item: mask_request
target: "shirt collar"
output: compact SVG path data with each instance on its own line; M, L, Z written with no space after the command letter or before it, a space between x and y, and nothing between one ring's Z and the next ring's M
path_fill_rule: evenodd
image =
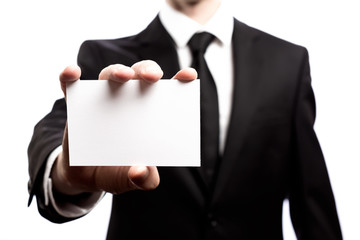
M234 24L234 20L232 15L227 10L227 8L223 2L222 2L220 6L212 18L204 25L202 25L176 10L167 4L164 5L159 14L160 19L165 28L171 36L179 48L185 47L192 36L197 32L207 31L215 36L220 42L220 44L229 45L231 44L231 41Z

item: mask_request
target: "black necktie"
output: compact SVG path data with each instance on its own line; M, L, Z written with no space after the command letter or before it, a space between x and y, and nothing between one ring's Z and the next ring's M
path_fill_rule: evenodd
M192 53L193 61L191 66L197 70L200 81L201 115L201 163L208 181L211 185L213 183L216 165L219 157L219 119L218 100L216 86L205 60L204 55L208 46L215 38L212 34L205 32L197 33L190 39L188 45Z

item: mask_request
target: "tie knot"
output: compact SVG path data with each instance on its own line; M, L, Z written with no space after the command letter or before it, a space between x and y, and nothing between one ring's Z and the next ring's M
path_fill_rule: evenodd
M190 48L193 53L200 53L204 54L206 50L209 45L213 40L215 37L211 33L205 32L201 32L193 35L191 39L189 40L188 44Z

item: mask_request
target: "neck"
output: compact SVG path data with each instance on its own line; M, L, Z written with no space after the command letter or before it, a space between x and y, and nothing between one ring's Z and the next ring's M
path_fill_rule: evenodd
M203 25L207 23L208 21L214 14L220 5L221 1L222 0L170 0L166 0L170 6Z

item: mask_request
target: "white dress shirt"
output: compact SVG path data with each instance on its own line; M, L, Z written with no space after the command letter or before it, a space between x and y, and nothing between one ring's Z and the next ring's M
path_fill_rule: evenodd
M166 3L159 13L160 19L163 25L175 42L181 69L191 65L191 53L187 44L191 37L197 32L207 31L217 37L209 46L205 54L205 58L216 85L218 94L219 104L220 142L219 151L223 153L225 145L227 130L231 114L233 85L233 63L231 43L234 23L234 19L227 9L223 1L215 14L204 26L181 13L175 10ZM49 155L44 176L43 185L45 197L45 204L48 205L50 201L59 214L65 217L79 217L91 211L101 199L105 192L93 193L81 206L71 202L59 202L59 200L54 198L52 190L52 184L50 176L51 168L62 148L60 146Z
M233 84L233 71L232 48L231 42L234 24L234 19L227 9L226 5L223 1L220 6L212 18L204 25L202 25L181 13L175 10L167 4L164 7L160 12L159 16L162 23L175 42L179 59L180 68L190 67L191 63L191 53L187 43L195 33L205 31L212 34L217 38L209 45L205 54L205 58L216 85L218 94L219 108L220 138L220 153L222 153L225 145L227 130L231 113Z

